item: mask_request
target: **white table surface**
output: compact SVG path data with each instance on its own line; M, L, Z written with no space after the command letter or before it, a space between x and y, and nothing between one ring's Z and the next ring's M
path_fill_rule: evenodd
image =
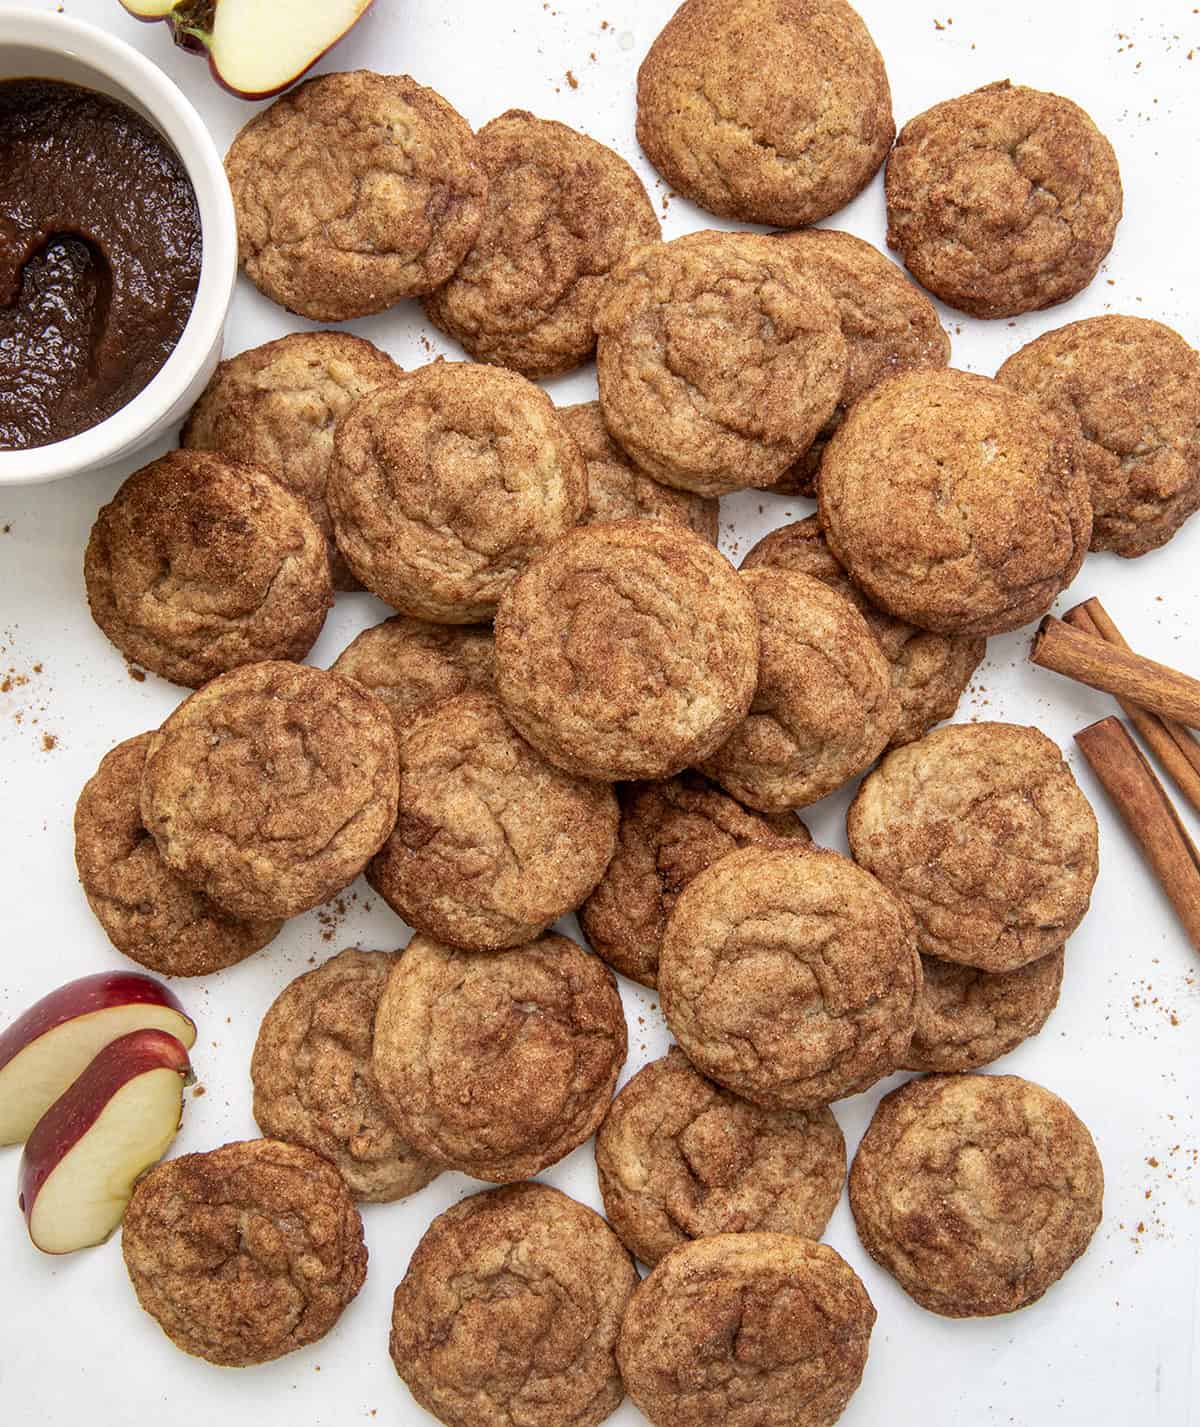
M1195 1427L1200 1421L1200 1123L1200 964L1071 740L1072 732L1113 710L1110 700L1025 665L1029 630L995 640L958 717L1035 723L1062 744L1101 820L1102 871L1088 919L1070 943L1062 1002L1042 1034L999 1063L1062 1094L1094 1132L1107 1174L1105 1217L1088 1253L1040 1303L1014 1316L954 1323L919 1310L861 1249L844 1199L826 1236L864 1278L880 1313L863 1386L844 1416L845 1427L1040 1427L1050 1422L1088 1427ZM1110 311L1159 317L1200 345L1196 234L1200 232L1200 15L1191 0L955 0L949 11L895 0L862 0L860 7L887 61L899 122L937 101L1004 77L1075 97L1113 140L1123 168L1127 214L1097 282L1068 305L1015 321L985 324L945 311L956 365L989 374L1023 341L1070 320ZM324 1341L273 1364L246 1370L220 1370L178 1353L133 1299L117 1243L57 1260L31 1249L10 1188L0 1220L0 1421L13 1427L133 1427L157 1418L234 1427L348 1427L355 1422L426 1424L386 1354L391 1293L433 1215L481 1185L448 1173L408 1202L364 1209L371 1258L367 1286ZM124 962L93 919L75 880L71 824L77 793L112 744L158 724L182 693L152 676L139 684L88 617L80 569L87 530L129 466L42 488L0 491L0 677L14 681L0 696L0 1025L62 980ZM634 140L634 77L642 55L674 7L670 0L383 0L321 67L407 71L444 94L477 126L512 106L585 128L636 164L658 202L663 192ZM262 1012L287 981L343 945L398 948L410 933L359 881L343 915L313 912L291 923L271 948L231 971L174 986L201 1027L193 1061L207 1094L189 1099L177 1153L254 1135L247 1064ZM1200 516L1165 550L1133 562L1093 555L1059 607L1098 592L1133 644L1150 655L1200 672ZM136 24L113 0L30 0L30 7L100 23L158 61L198 106L222 148L256 109L212 85L205 64L170 48L165 27ZM407 305L353 326L411 367L455 349ZM751 492L722 502L722 541L735 558L766 530L809 511L808 503ZM240 284L226 338L230 353L304 325ZM388 613L369 595L340 596L310 661L326 666L357 631ZM622 982L632 1035L628 1075L669 1041L654 995ZM882 179L832 221L883 246ZM543 1178L599 1208L590 1144ZM844 849L845 790L806 814L817 840ZM880 1094L900 1078L834 1107L852 1151ZM668 237L712 222L676 198L664 217ZM589 368L550 387L562 402L590 399L595 375ZM15 1180L19 1150L0 1151L0 1175ZM643 1421L628 1402L610 1421L617 1427Z

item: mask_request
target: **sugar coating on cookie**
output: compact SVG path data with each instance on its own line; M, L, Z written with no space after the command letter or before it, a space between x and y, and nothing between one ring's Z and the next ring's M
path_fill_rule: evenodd
M550 934L503 954L457 951L422 935L415 936L389 977L376 1017L373 1066L383 1097L403 1137L426 1155L474 1177L503 1183L531 1178L575 1149L595 1131L606 1111L628 1048L624 1015L613 972L566 937Z
M1079 571L1091 537L1091 505L1082 447L1052 414L1038 404L985 377L950 369L907 372L884 381L858 401L826 450L818 490L820 522L833 553L868 597L893 616L936 633L980 636L1012 630L1043 614Z
M601 1216L547 1185L533 1183L508 1186L469 1196L437 1217L425 1232L394 1295L389 1348L396 1370L420 1405L450 1427L594 1427L617 1409L625 1394L615 1354L620 1325L638 1280L632 1260Z
M141 789L141 815L169 867L237 916L287 918L316 906L352 882L382 844L395 823L399 779L395 732L387 708L360 685L331 673L298 664L269 662L247 666L216 679L185 701L155 734L147 753Z
M887 155L895 134L889 85L882 57L858 14L842 0L686 0L656 39L639 71L637 133L643 150L673 189L722 217L792 228L808 225L842 208L867 185Z
M618 972L648 987L656 988L660 948L667 921L680 892L697 874L729 852L751 845L775 846L781 841L812 842L805 824L791 814L763 815L749 809L693 770L663 781L621 784L617 789L620 817L616 849L603 877L579 910L580 925L595 951Z
M595 348L594 312L609 272L634 248L660 238L660 225L641 180L625 160L608 147L566 125L512 109L484 126L477 135L481 162L488 177L488 201L482 228L469 254L449 281L425 298L425 310L436 325L460 342L475 360L502 365L537 379L567 372L587 360Z
M398 954L347 949L287 984L268 1009L259 1030L250 1065L254 1118L265 1135L309 1148L335 1165L355 1199L389 1203L417 1192L436 1177L442 1167L406 1146L388 1115L371 1071L373 1025L378 1002Z
M324 74L301 83L250 120L234 140L225 161L237 215L240 259L247 276L265 295L291 311L316 321L335 322L380 312L404 298L428 292L449 279L474 244L483 220L488 185L475 138L464 118L440 95L405 76L359 71Z
M267 659L302 659L317 638L333 600L326 540L303 502L265 472L213 453L174 450L130 475L99 513L85 551L84 574L91 614L104 633L128 659L176 683L194 688L233 668Z
M1131 558L1166 544L1200 507L1200 353L1169 327L1149 319L1120 315L1091 317L1041 335L1010 357L997 372L997 380L1053 409L1083 440L1094 515L1091 547Z
M876 1312L862 1281L834 1249L791 1234L753 1232L715 1235L684 1244L667 1255L638 1287L623 1322L617 1356L629 1395L654 1427L708 1427L736 1422L773 1427L833 1427L861 1382Z
M901 711L889 668L880 646L859 611L838 593L814 578L785 569L761 568L742 574L758 613L760 632L759 678L750 712L725 743L701 765L704 772L748 806L764 811L779 812L816 802L868 767L889 744Z
M1058 950L1083 919L1098 872L1098 829L1095 815L1055 743L1035 728L1001 723L952 724L889 754L863 782L848 813L847 832L852 856L902 898L915 917L921 952L991 972L1013 970Z
M952 717L971 678L986 653L986 640L980 636L935 634L900 620L873 605L855 584L829 548L816 515L774 529L747 552L740 565L743 571L767 568L792 570L819 580L854 605L862 615L888 662L900 705L899 720L890 740L892 747L915 740L935 724Z
M743 488L770 486L799 458L831 418L844 386L847 356L835 303L824 287L803 274L784 244L757 234L704 231L640 249L613 272L597 311L597 370L604 421L615 439L640 468L662 483L710 497Z
M395 384L364 399L338 424L328 497L338 545L354 573L368 589L407 615L440 623L471 624L492 619L502 591L527 562L576 525L587 508L587 475L583 457L545 392L516 373L474 363L436 363L403 375Z
M659 994L668 1025L695 1068L737 1094L768 1109L812 1109L865 1089L900 1066L912 1036L921 972L909 911L881 882L836 853L805 849L751 847L729 854L692 880L679 896L664 935L659 968Z
M1090 1133L1069 1106L1046 1089L1018 1077L965 1074L911 1080L882 1099L856 1155L849 1179L851 1206L863 1246L924 1309L950 1317L987 1316L1015 1311L1039 1299L1085 1251L1102 1216L1103 1169Z
M180 1350L222 1366L246 1366L269 1361L319 1340L330 1330L364 1283L367 1261L361 1217L340 1174L327 1160L300 1146L260 1139L228 1144L216 1150L177 1157L155 1166L136 1184L123 1220L122 1251L139 1302Z
M932 107L903 126L887 164L888 245L898 251L917 281L951 306L985 319L1012 316L1060 303L1088 286L1111 248L1123 206L1120 172L1113 148L1086 113L1069 99L1002 80Z
M497 690L508 719L551 763L582 776L608 780L667 777L713 753L748 712L756 683L759 636L752 598L725 557L691 531L654 521L633 520L583 527L560 541L512 583L502 599L495 626Z
M106 755L80 795L74 816L75 858L80 880L89 905L116 949L151 970L167 976L204 976L238 963L268 944L282 927L278 920L239 920L171 872L144 826L140 809L140 791L146 752L154 735L148 732L119 744Z
M619 816L615 794L607 784L581 779L551 765L508 724L494 695L469 691L414 713L399 732L400 790L396 827L368 867L368 882L410 926L454 947L495 951L529 942L557 919L575 909L593 889L613 856Z

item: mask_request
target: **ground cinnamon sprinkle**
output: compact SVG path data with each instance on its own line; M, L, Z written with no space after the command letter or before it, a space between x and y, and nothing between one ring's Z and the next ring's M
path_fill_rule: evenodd
M577 90L579 87L579 83L572 70L567 70L565 76L568 84L573 90Z

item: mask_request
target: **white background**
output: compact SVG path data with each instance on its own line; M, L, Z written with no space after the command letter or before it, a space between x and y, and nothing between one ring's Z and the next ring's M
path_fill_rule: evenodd
M1200 1335L1198 1305L1200 963L1071 743L1072 732L1113 710L1109 701L1024 664L1029 631L997 639L959 716L1036 723L1063 745L1102 822L1102 872L1089 917L1069 947L1062 1002L1043 1033L1001 1063L1065 1096L1094 1132L1108 1176L1104 1220L1088 1254L1043 1301L1015 1316L956 1323L922 1312L861 1251L844 1200L826 1235L863 1276L880 1313L864 1382L843 1420L847 1427L1012 1427L1200 1424ZM865 0L859 5L887 61L899 123L937 101L1003 77L1068 94L1084 105L1115 144L1125 180L1126 215L1109 262L1091 288L1067 306L1016 321L985 324L944 311L957 365L990 374L1022 342L1064 322L1108 310L1157 317L1200 344L1196 259L1200 217L1200 15L1191 1ZM86 1422L126 1427L159 1417L234 1427L347 1427L356 1422L429 1423L394 1374L386 1349L391 1295L427 1222L478 1184L449 1173L407 1203L364 1209L371 1258L367 1286L326 1340L267 1367L220 1370L178 1353L135 1303L116 1243L56 1261L31 1249L14 1202L19 1150L0 1151L0 1282L0 1421L18 1427ZM110 745L160 723L182 692L152 676L138 684L88 617L80 568L87 530L127 469L0 495L0 675L27 680L0 694L0 1025L64 979L123 963L92 918L75 879L70 822L78 792ZM407 71L447 96L476 127L510 106L566 121L612 145L639 167L658 204L663 194L634 140L634 74L674 0L382 0L322 67ZM201 1027L193 1060L207 1094L189 1099L178 1152L254 1135L247 1065L260 1017L284 983L343 945L398 948L409 933L360 881L346 917L303 916L250 963L176 988ZM1097 592L1137 648L1198 673L1200 516L1165 550L1134 562L1093 555L1061 607ZM213 86L202 61L171 50L165 28L136 24L113 0L64 0L68 15L102 24L160 62L200 108L222 149L256 109ZM437 352L460 355L409 305L354 326L410 367L429 360L422 333ZM722 502L724 543L735 557L765 530L808 511L807 503L750 493ZM304 325L240 283L227 334L230 353ZM388 612L368 595L341 596L310 659L326 666L356 632ZM623 982L632 1035L628 1074L668 1042L654 996ZM832 222L883 246L882 179ZM599 1208L590 1144L544 1178ZM843 849L844 792L806 815L819 841ZM884 1086L834 1107L852 1151ZM709 222L682 200L670 200L664 226L670 236ZM551 387L563 402L594 396L594 374L588 369ZM611 1422L628 1427L642 1420L627 1403Z

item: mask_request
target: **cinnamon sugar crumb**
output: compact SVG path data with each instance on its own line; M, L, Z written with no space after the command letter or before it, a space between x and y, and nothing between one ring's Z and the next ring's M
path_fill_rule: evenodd
M572 90L577 90L579 87L579 83L572 70L568 69L565 75L566 81Z

